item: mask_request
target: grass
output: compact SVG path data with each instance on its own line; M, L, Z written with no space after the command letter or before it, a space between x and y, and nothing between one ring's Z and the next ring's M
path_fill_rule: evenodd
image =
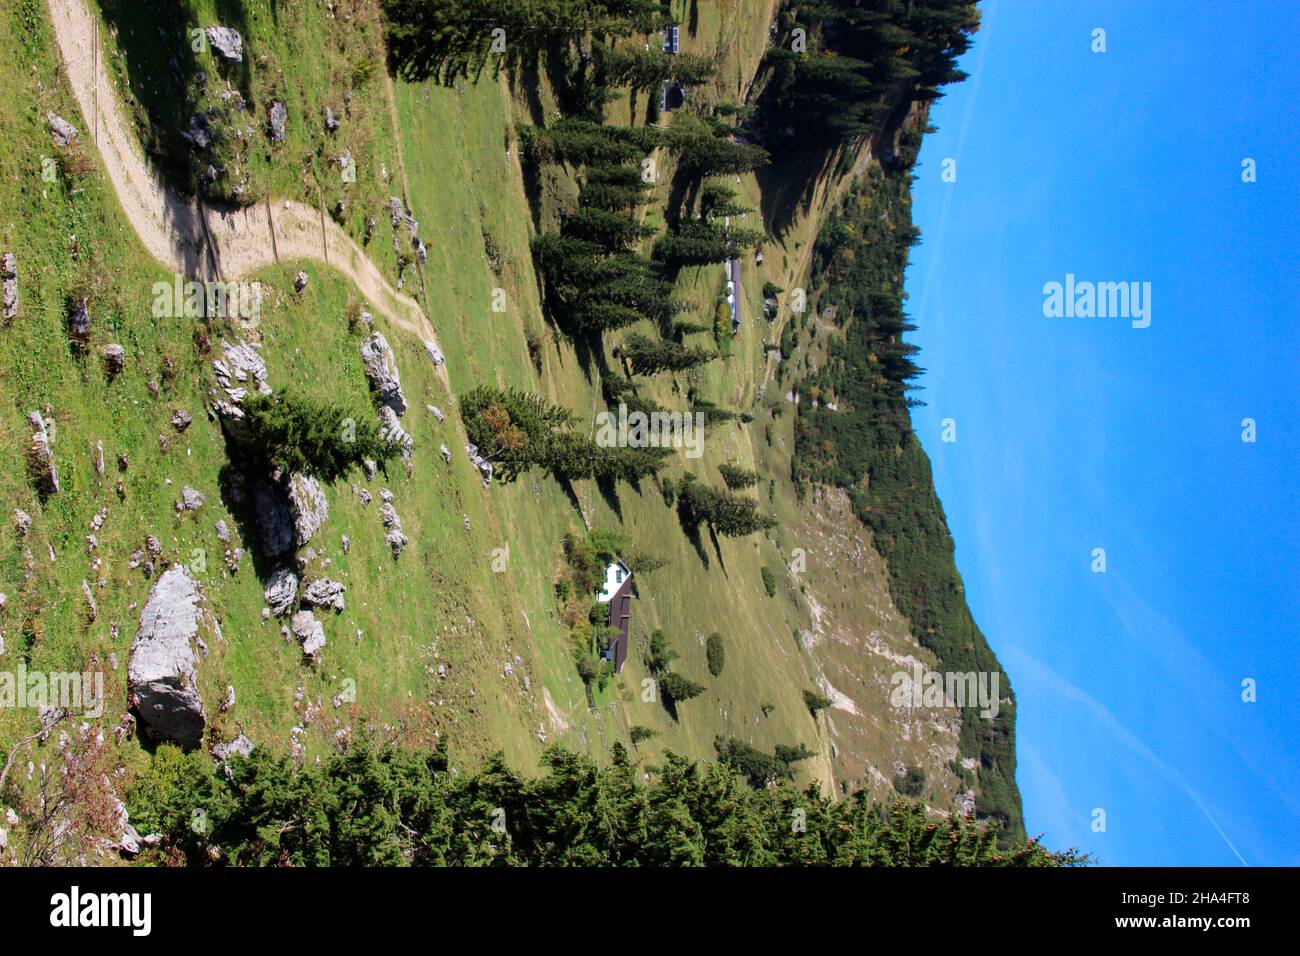
M588 483L567 490L537 473L486 490L464 456L453 399L438 381L419 341L378 321L395 351L410 409L402 423L416 439L412 478L397 464L368 487L390 489L411 545L396 563L384 543L375 504L363 509L346 480L328 488L330 518L313 546L332 562L324 573L348 586L346 611L322 615L330 643L317 670L262 617L262 569L247 555L237 575L224 571L212 523L234 517L217 490L227 451L219 429L204 414L210 369L193 344L194 322L149 318L150 286L166 277L137 246L93 157L89 174L69 184L41 182L39 158L50 153L43 111L78 116L60 74L42 3L25 0L0 12L0 77L13 94L0 100L0 248L18 251L24 313L0 334L0 436L11 449L27 444L26 412L50 404L59 427L55 452L64 489L42 508L18 465L0 469L0 495L37 519L26 542L0 524L0 585L10 603L0 622L7 649L0 666L74 670L116 654L120 667L106 678L110 723L125 709L125 661L149 583L125 562L151 532L175 560L207 555L200 581L226 636L199 671L210 718L223 737L242 731L263 745L287 750L292 727L304 726L307 757L334 747L336 733L363 727L419 745L449 735L455 759L473 764L498 748L520 769L534 769L546 738L601 756L639 725L659 732L636 748L650 767L668 750L711 759L715 735L734 736L770 753L777 744L805 744L817 754L795 768L799 781L888 788L891 764L926 765L934 799L949 799L956 778L944 775L946 736L930 727L899 727L881 689L894 655L919 653L888 597L888 577L863 528L847 526L832 499L800 505L789 478L793 415L771 416L763 344L772 334L760 316L763 280L791 289L815 223L802 221L768 249L764 265L744 262L743 321L728 357L676 382L664 375L638 386L663 405L681 408L688 383L718 405L755 414L752 424L725 423L710 431L702 459L677 458L666 474L692 473L716 485L718 463L730 462L761 471L781 526L766 536L692 543L653 481L608 498ZM438 332L454 394L486 382L536 390L588 420L602 407L599 361L588 364L544 322L529 250L533 222L511 132L532 114L521 92L486 74L477 85L394 84L399 136L393 135L381 74L360 85L341 136L360 159L348 230L360 240L367 209L382 225L369 250L389 277L397 276L383 204L404 192L428 244L428 263L407 278ZM285 96L291 118L285 145L250 152L250 176L260 191L315 202L333 143L316 118L373 38L363 30L347 41L313 5L251 1L241 25L249 57L248 96L260 111L271 94ZM634 544L666 560L665 567L639 576L627 666L589 706L552 593L563 534L585 526L622 526ZM259 330L271 382L363 408L367 400L355 333L345 319L355 291L328 268L286 262L257 276L270 291ZM766 21L726 2L682 8L686 50L724 50L716 89L697 91L701 101L735 99L766 44ZM123 82L166 74L164 50L148 50L156 28L143 8L102 0L128 57L114 60ZM671 716L657 700L643 700L649 633L662 627L680 656L673 669L708 688ZM92 356L75 359L62 332L64 298L82 286L92 287ZM92 514L107 504L111 513L99 535L98 620L85 624L79 583L92 575L84 541ZM722 276L720 266L683 270L677 290L707 322ZM823 680L848 697L859 713L833 707L814 720L801 695ZM179 117L164 88L131 81L140 116ZM95 355L110 340L127 347L127 370L109 384ZM573 183L563 170L549 172L541 214L547 222ZM163 456L156 440L177 406L196 420ZM200 514L177 520L173 503L186 483L208 496ZM707 669L706 638L716 630L727 642L726 668L716 678ZM0 742L32 726L34 714L0 711ZM156 400L148 393L167 356L177 372ZM540 374L525 343L528 329L543 329ZM807 573L781 576L796 547L808 551ZM758 182L747 175L738 186L741 201L758 206ZM193 17L205 24L225 5L194 0ZM227 683L236 687L239 703L229 715L216 712ZM90 451L103 439L109 473L96 477ZM311 276L305 296L290 294L292 275L302 266ZM503 256L496 272L485 255L485 232ZM777 596L767 597L762 568L777 570ZM331 699L355 686L355 702L335 708ZM31 549L36 571L24 584L24 548ZM494 570L494 549L509 548L504 572ZM449 414L442 426L424 409L431 402ZM491 311L496 289L504 289L508 309ZM131 467L116 475L115 458L125 451Z

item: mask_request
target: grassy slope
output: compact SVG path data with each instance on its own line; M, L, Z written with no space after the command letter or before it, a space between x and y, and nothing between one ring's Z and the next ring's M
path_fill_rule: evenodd
M218 429L201 414L209 373L191 345L192 322L149 320L149 286L165 276L142 256L97 170L68 189L40 183L37 157L49 151L42 112L77 113L60 82L42 3L0 13L0 75L15 94L0 104L7 136L0 146L0 246L19 251L24 315L0 335L0 435L14 448L26 444L25 412L49 402L60 425L55 449L65 490L42 511L17 467L0 470L4 498L35 514L36 576L24 586L21 544L6 521L0 529L0 588L8 593L6 668L26 649L31 667L81 667L93 653L125 657L149 583L124 564L146 533L156 533L179 561L201 547L209 558L203 584L227 636L203 670L205 698L223 736L241 730L269 746L286 747L290 728L305 721L293 691L324 704L307 737L308 752L326 747L339 727L402 724L415 742L448 731L456 751L472 761L498 746L518 765L532 767L542 746L535 732L599 754L639 723L661 731L642 751L712 755L715 734L736 735L762 748L802 742L818 753L799 773L826 784L883 785L892 764L942 766L951 734L928 724L905 728L888 708L879 682L893 655L920 654L888 597L886 573L863 530L844 521L836 500L797 506L789 480L792 415L772 419L757 398L768 368L761 346L776 335L760 318L762 279L790 288L816 223L798 221L760 269L745 263L743 324L728 361L710 365L699 381L701 395L756 415L752 425L719 425L700 461L675 463L717 484L717 464L731 460L756 467L775 482L774 509L783 522L773 536L691 545L654 484L620 488L617 506L632 539L669 562L640 581L629 664L600 708L589 711L550 592L562 534L582 523L560 486L537 475L485 491L464 459L452 418L441 427L423 410L426 401L454 411L416 341L389 331L412 408L404 422L417 441L413 479L396 466L373 484L391 489L412 545L396 564L386 553L375 508L362 509L344 482L330 489L331 516L319 546L348 587L348 610L325 623L331 641L319 673L306 669L273 624L260 624L261 585L250 557L234 577L222 572L211 523L228 514L216 490L226 451ZM528 111L503 83L487 77L466 89L398 84L395 91L411 203L429 247L422 300L442 340L455 392L485 381L533 388L585 415L599 407L598 381L588 379L571 347L548 334L540 376L528 364L524 331L543 328L528 248L532 222L507 130ZM316 270L301 301L288 293L295 266L287 263L259 277L273 289L260 330L273 386L295 385L363 407L366 399L356 346L343 318L352 292L326 269ZM718 88L699 95L738 100L766 41L766 21L731 3L700 4L695 32L684 8L684 49L721 53ZM378 79L360 94L366 106L343 130L368 146L358 169L357 213L397 192L398 159ZM278 50L279 65L328 62L327 41L300 4L282 4L276 25L266 4L249 3L246 48ZM113 273L93 305L95 347L113 340L127 345L128 371L107 385L96 360L74 361L62 334L62 298L72 284ZM673 722L658 704L641 702L642 655L652 628L663 627L681 656L677 669L710 688ZM315 134L291 120L289 145L255 172L273 193L311 198L300 172L283 159L317 148ZM111 512L99 539L106 580L95 625L83 624L79 581L88 574L82 537L101 504ZM707 311L721 282L721 267L685 271L680 292ZM810 555L805 575L783 574L775 599L762 590L761 567L781 571L797 546ZM195 425L162 457L156 439L177 406L195 414ZM588 523L611 525L620 517L593 486L576 489ZM820 685L856 701L812 719L800 693ZM196 519L176 520L171 505L185 482L207 493L209 503ZM727 638L727 669L714 680L705 667L704 637L716 629ZM285 86L302 92L290 115L312 115L329 76ZM179 375L159 400L147 395L164 355L174 357ZM382 239L370 247L384 271L395 274L386 217L375 207ZM113 462L120 450L130 453L126 504L117 503ZM347 677L357 681L357 703L336 710L329 704ZM0 712L0 739L11 739L32 715ZM121 714L124 674L119 670L108 686L110 720ZM110 475L95 478L89 448L104 438ZM505 254L499 276L483 254L485 228ZM240 702L231 716L215 716L226 683L235 684ZM936 771L932 801L947 807L954 781ZM679 403L666 377L649 389L664 404ZM507 572L493 571L493 549L509 547ZM508 312L491 312L492 290L506 289ZM66 254L73 232L81 242L80 264ZM757 183L747 176L740 187L756 206ZM448 468L437 451L444 440L456 456ZM44 557L47 540L61 556L53 566ZM450 666L448 679L430 676L440 662ZM349 556L338 545L343 533L354 542Z

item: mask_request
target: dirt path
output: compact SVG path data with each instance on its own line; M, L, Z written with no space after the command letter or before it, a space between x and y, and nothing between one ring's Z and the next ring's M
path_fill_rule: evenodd
M434 329L416 301L395 289L353 240L331 220L322 221L319 209L282 198L235 210L219 210L180 197L164 183L149 164L111 84L102 59L85 55L96 42L99 23L84 0L47 0L52 22L68 80L83 116L97 125L98 148L106 171L127 218L142 244L163 267L197 279L226 281L255 272L278 261L311 260L335 268L348 277L376 310L395 326L436 344ZM438 367L439 378L450 389L445 366Z

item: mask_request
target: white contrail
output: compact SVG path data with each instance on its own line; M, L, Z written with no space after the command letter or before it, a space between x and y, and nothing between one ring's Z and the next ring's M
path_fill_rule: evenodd
M1149 747L1123 726L1107 707L1076 686L1065 680L1041 662L1014 648L1009 648L1002 652L1004 661L1014 660L1019 668L1033 670L1037 678L1052 685L1054 690L1062 696L1076 701L1089 708L1101 723L1126 746L1153 765L1192 800L1200 809L1211 825L1243 866L1250 866L1228 837L1199 796L1176 769L1157 756Z

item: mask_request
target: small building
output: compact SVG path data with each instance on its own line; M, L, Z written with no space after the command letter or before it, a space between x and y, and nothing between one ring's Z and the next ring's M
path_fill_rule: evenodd
M607 623L616 633L612 635L608 646L602 653L603 658L611 662L615 673L619 673L627 657L629 638L632 573L622 561L617 558L606 567L604 583L597 595L598 602L607 605L608 611Z
M661 94L660 107L661 111L670 111L680 108L684 103L686 96L686 87L668 80L664 80L661 85Z
M671 26L664 29L663 34L663 52L668 54L675 55L679 53L679 26Z

